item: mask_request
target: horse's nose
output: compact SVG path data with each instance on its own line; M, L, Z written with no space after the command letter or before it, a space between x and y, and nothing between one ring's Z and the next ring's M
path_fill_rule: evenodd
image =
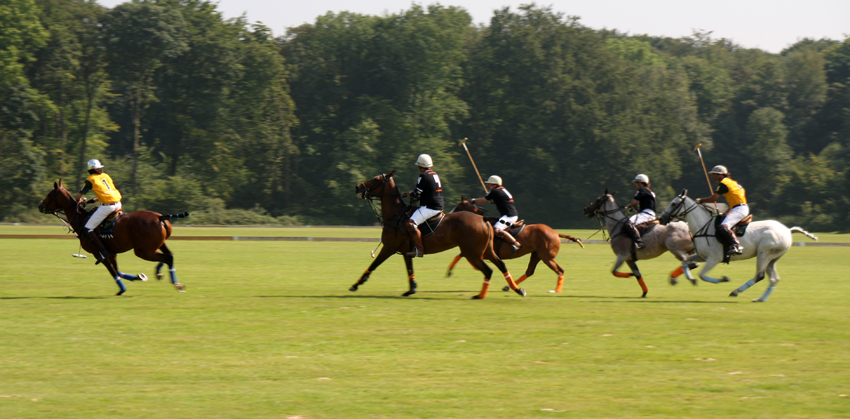
M661 225L667 225L669 221L669 216L668 218L667 214L662 214L662 215L659 221Z
M39 204L38 208L39 210L39 212L44 213L45 211L45 209L44 204Z

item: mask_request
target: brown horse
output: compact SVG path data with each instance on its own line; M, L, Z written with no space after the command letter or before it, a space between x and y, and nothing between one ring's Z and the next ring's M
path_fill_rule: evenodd
M425 254L438 253L458 246L463 256L485 275L481 291L472 299L482 299L486 297L489 287L492 270L484 261L485 257L493 262L503 274L510 288L524 297L526 292L514 282L504 263L493 252L492 245L493 227L480 216L467 212L446 214L433 233L423 238ZM366 282L371 274L378 266L395 253L403 254L410 250L411 241L402 225L406 218L406 211L409 207L404 204L393 178L395 171L375 177L356 186L355 192L371 203L379 198L381 205L381 216L383 227L381 240L383 247L376 259L353 286L348 290L355 291ZM414 278L413 259L405 254L404 258L408 275L409 290L402 295L407 296L416 293L417 285Z
M143 274L136 276L118 272L117 255L133 249L138 257L148 261L157 262L156 273L158 280L162 277L160 271L164 263L168 265L172 283L180 293L185 291L184 285L177 281L173 255L165 245L165 240L171 235L172 229L169 219L185 217L188 213L177 215L163 215L148 211L138 211L121 215L115 222L112 237L100 239L112 255L102 261L105 266L118 285L120 291L115 295L121 295L127 290L121 279L146 281L147 277ZM54 188L38 206L41 213L55 215L60 218L57 212L63 211L68 220L63 220L74 232L80 240L82 248L95 255L98 250L81 232L87 219L86 213L80 209L61 181L54 183ZM158 254L157 249L163 252Z
M564 271L555 261L560 249L562 237L583 246L580 240L571 236L561 234L545 224L528 224L515 239L521 244L521 248L514 253L512 248L504 244L502 240L494 238L493 248L497 250L500 259L509 259L518 258L527 254L531 254L526 273L515 282L519 284L534 274L536 266L541 261L558 275L555 293L561 293L564 279ZM461 198L461 202L453 209L451 213L467 211L484 216L487 212L481 207ZM458 254L449 266L446 277L451 276L453 268L463 256ZM484 217L489 222L496 219L495 217ZM504 287L503 291L508 290Z

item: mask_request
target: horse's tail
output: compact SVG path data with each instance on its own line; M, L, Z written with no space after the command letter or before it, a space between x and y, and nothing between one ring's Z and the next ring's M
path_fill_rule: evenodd
M795 226L789 229L793 233L799 233L803 234L811 239L815 240L813 241L818 241L817 237L798 226Z
M581 240L581 239L573 237L573 236L561 234L562 233L557 233L559 237L575 243L577 243L583 248L584 248L583 244Z
M174 214L160 215L159 218L160 221L164 221L173 219L184 218L189 216L189 212L185 212L181 214Z

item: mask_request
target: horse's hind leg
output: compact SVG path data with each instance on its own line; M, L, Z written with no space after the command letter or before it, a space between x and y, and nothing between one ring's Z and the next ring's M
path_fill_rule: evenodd
M736 289L730 293L729 297L737 297L738 295L754 285L764 279L766 270L769 262L772 260L768 255L763 254L759 254L757 258L757 267L756 276L746 282ZM757 300L753 300L754 302Z
M556 286L555 290L551 290L550 292L558 293L562 292L562 290L564 279L564 270L555 262L554 258L550 259L547 259L543 261L546 265L558 275Z
M159 262L156 269L157 276L158 280L162 276L160 270L163 264L168 266L172 283L179 292L185 292L185 286L177 280L176 269L174 266L174 256L164 243L158 248L164 253L159 253L154 249L150 250L137 247L135 251L136 256L142 259L154 262Z
M779 256L769 262L767 266L766 271L768 277L770 281L770 284L761 297L756 299L752 300L752 302L765 302L773 291L779 280L779 276L776 270L775 265L779 258Z
M648 292L648 289L635 262L630 260L626 262L632 271L633 274L636 278L643 292L642 298L645 298Z

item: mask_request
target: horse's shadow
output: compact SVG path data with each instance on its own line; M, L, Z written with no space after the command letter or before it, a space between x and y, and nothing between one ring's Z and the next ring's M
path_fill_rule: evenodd
M47 299L74 300L78 299L87 300L91 300L111 298L113 296L82 297L84 296L65 296L59 297L55 296L51 297L25 296L19 297L0 297L0 300L7 300L30 299ZM131 298L129 297L122 297L125 298Z

